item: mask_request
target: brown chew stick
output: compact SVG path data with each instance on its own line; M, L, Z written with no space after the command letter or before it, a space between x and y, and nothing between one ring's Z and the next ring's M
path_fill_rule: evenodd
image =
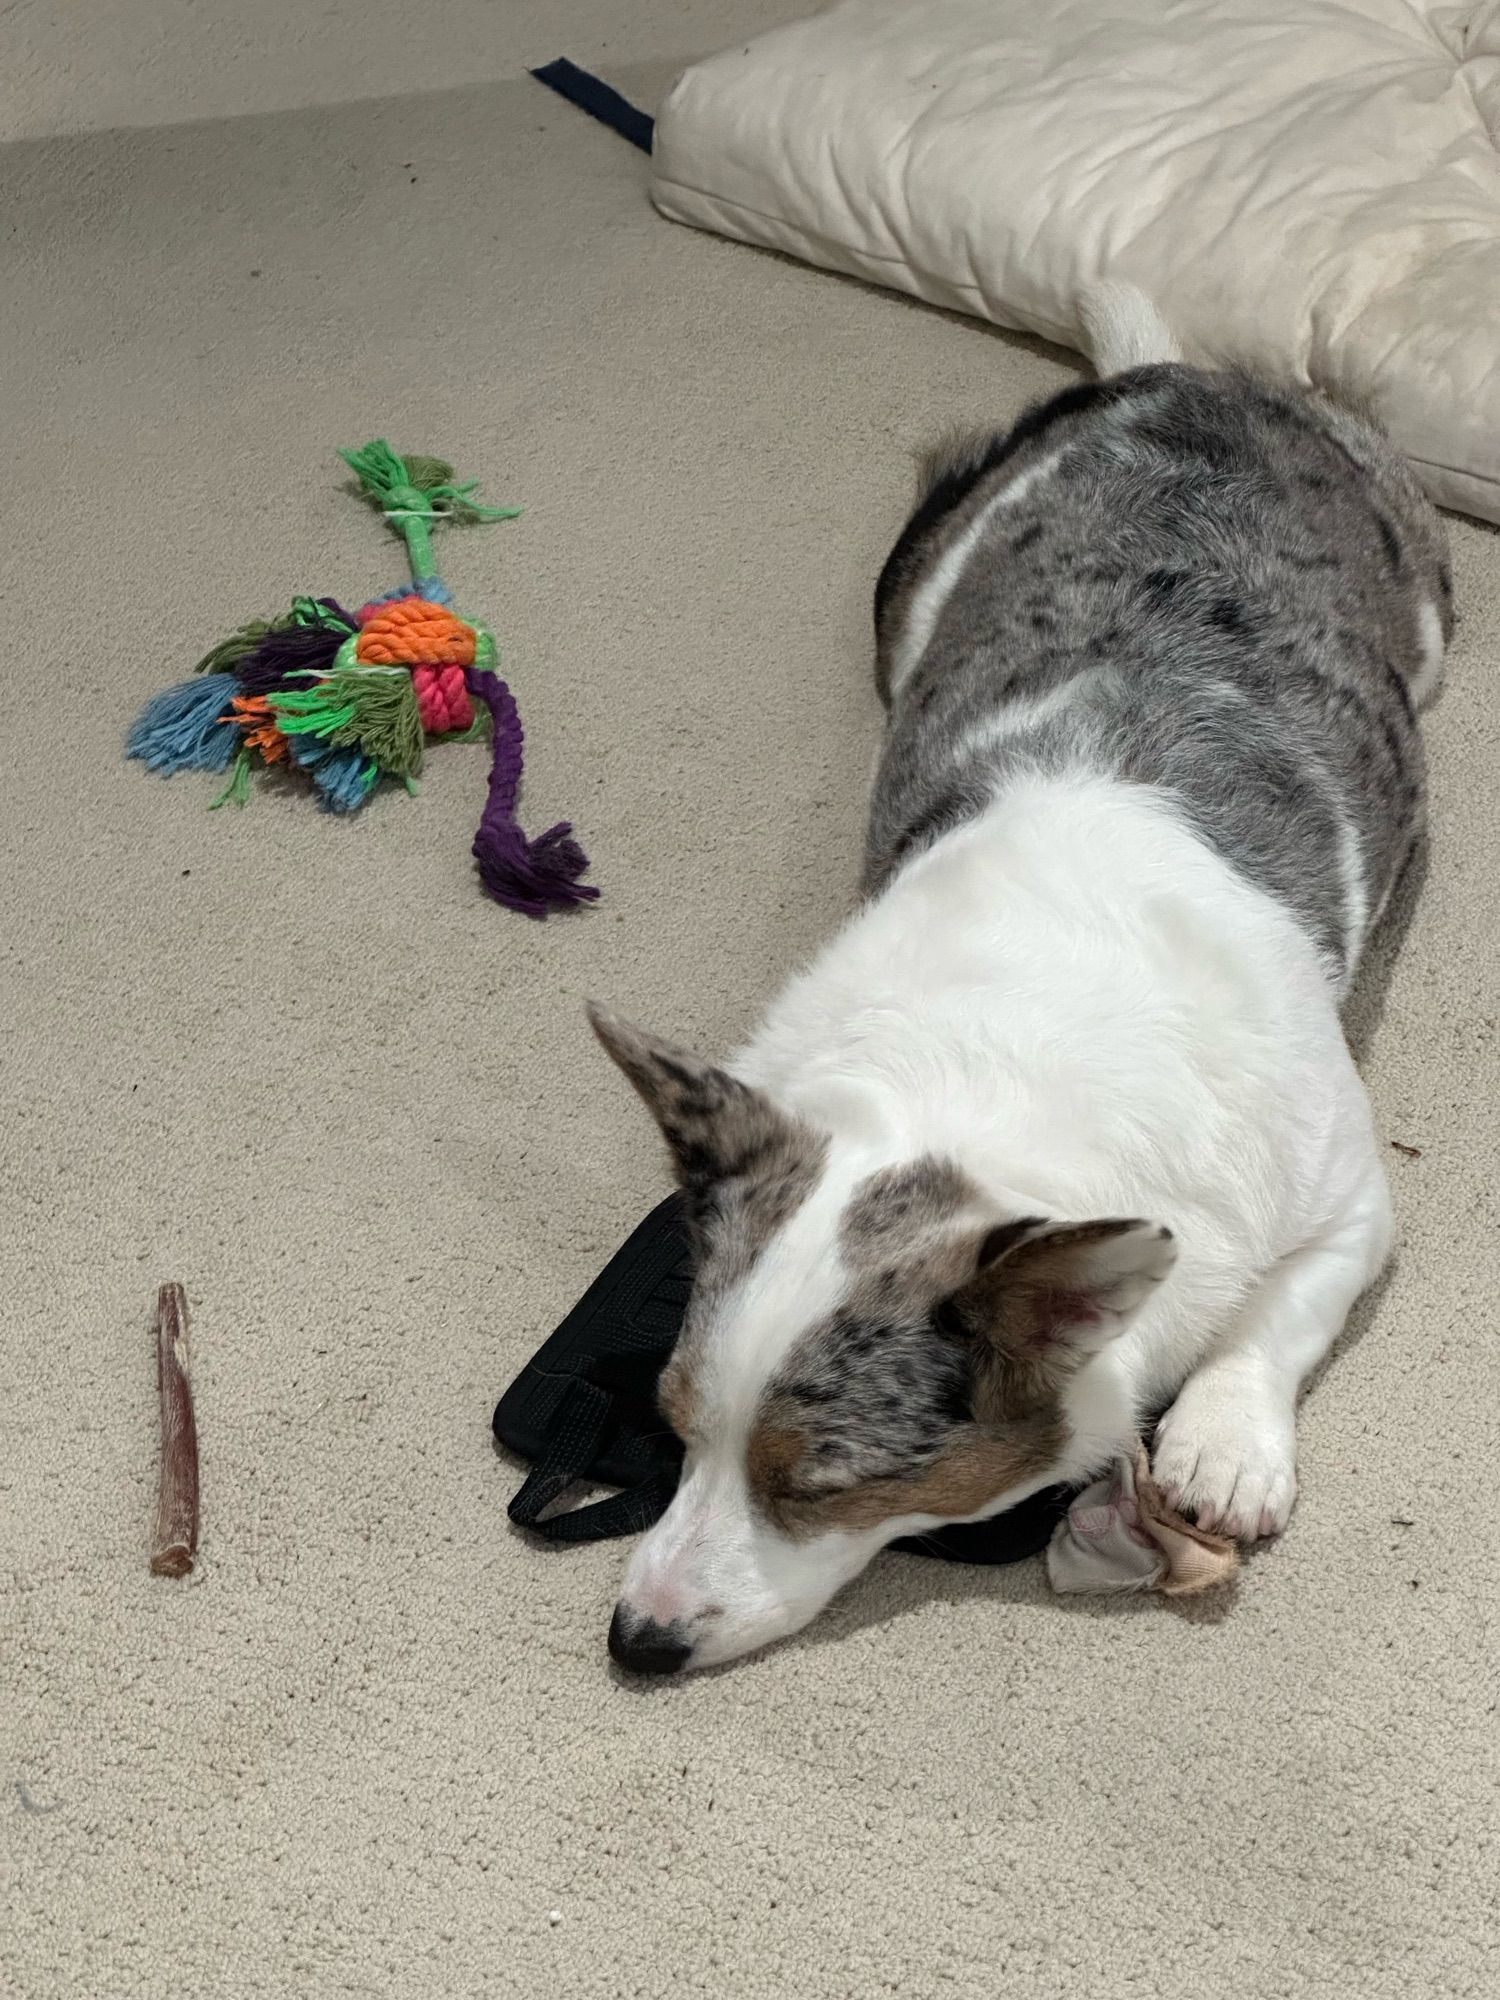
M186 1303L182 1285L172 1282L159 1287L156 1334L161 1443L158 1501L150 1564L152 1574L179 1577L192 1571L198 1533L199 1481L198 1450L189 1369Z

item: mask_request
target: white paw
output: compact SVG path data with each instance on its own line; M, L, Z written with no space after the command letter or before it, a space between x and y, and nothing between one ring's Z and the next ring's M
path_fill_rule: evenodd
M1294 1414L1290 1406L1258 1384L1236 1375L1206 1371L1190 1378L1158 1428L1152 1456L1154 1476L1172 1505L1206 1528L1245 1542L1280 1534L1287 1525L1296 1495Z

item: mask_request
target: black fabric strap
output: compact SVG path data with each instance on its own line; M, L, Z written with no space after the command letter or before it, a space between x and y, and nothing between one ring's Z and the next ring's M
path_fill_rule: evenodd
M570 1383L557 1408L544 1451L509 1504L508 1514L513 1523L546 1531L539 1518L587 1469L594 1458L611 1415L611 1399L604 1391L577 1377Z
M569 1385L558 1406L544 1452L508 1506L509 1520L556 1544L570 1544L637 1533L654 1522L670 1502L679 1477L676 1465L650 1473L627 1490L577 1509L544 1516L546 1509L560 1500L569 1487L589 1473L615 1409L611 1395L594 1384L577 1377Z
M670 1503L679 1480L676 1469L653 1474L642 1483L579 1508L563 1511L529 1525L530 1531L556 1545L569 1545L636 1534L655 1524Z

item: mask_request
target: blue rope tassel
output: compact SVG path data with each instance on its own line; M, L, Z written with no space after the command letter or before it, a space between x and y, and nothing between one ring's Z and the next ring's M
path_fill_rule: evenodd
M152 771L165 775L191 769L215 772L227 769L240 743L239 731L223 721L238 687L234 674L204 674L154 695L141 712L127 737L126 756L143 761Z

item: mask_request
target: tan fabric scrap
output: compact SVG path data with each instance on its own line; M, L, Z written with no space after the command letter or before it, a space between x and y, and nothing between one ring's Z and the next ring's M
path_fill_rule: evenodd
M1226 1581L1239 1566L1234 1542L1193 1525L1171 1508L1153 1479L1146 1450L1138 1445L1133 1460L1121 1455L1110 1477L1097 1482L1079 1495L1055 1533L1047 1551L1047 1569L1054 1589L1064 1593L1153 1589L1166 1596L1187 1596L1214 1588Z

